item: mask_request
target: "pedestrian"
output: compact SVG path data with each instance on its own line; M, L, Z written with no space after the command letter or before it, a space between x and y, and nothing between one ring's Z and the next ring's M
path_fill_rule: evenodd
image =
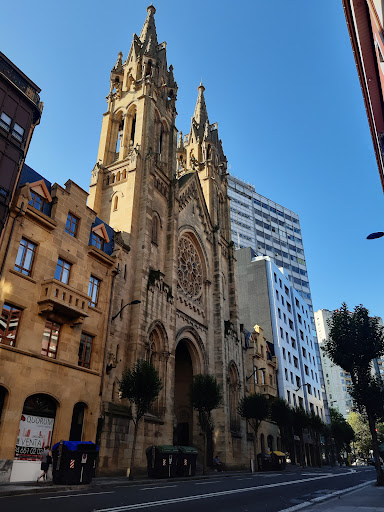
M222 472L224 469L223 464L219 459L217 454L214 459L214 463L216 468L218 472Z
M48 445L47 445L43 447L43 452L42 457L41 468L42 472L40 476L36 479L38 483L41 478L43 478L45 482L47 479L47 474L49 467L52 462L52 453Z

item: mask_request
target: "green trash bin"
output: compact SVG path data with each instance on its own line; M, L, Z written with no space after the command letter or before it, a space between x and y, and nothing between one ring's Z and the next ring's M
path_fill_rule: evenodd
M195 476L196 470L196 464L198 452L194 447L186 446L178 446L179 454L177 470L177 476Z
M151 446L146 449L147 462L148 476L152 478L168 478L176 476L179 452L177 447L170 445L160 445L158 446Z

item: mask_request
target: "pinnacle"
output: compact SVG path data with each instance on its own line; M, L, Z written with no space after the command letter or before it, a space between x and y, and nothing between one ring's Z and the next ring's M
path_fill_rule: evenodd
M199 86L198 87L198 96L195 108L194 114L194 118L199 127L204 127L204 126L208 120L208 116L204 95L205 88L201 82Z
M155 22L154 15L156 11L155 7L151 4L147 9L147 16L140 34L140 39L143 44L147 43L151 38L151 46L158 46L157 38Z

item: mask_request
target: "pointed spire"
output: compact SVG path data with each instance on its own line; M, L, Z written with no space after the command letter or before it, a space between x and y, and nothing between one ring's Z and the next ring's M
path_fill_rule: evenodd
M118 72L116 73L122 72L123 68L122 60L123 54L121 51L118 54L117 60L113 68L113 71Z
M204 127L206 123L206 122L210 122L208 120L207 108L206 107L204 95L205 88L201 82L198 88L198 96L195 108L194 114L194 118L199 127Z
M151 48L155 47L156 48L158 44L157 39L156 27L155 24L154 15L156 11L155 7L151 4L147 9L147 16L140 34L140 39L147 51L148 44L144 44L150 41L150 46Z
M184 149L183 136L182 132L180 130L179 134L179 138L178 142L177 147L178 150L182 150Z

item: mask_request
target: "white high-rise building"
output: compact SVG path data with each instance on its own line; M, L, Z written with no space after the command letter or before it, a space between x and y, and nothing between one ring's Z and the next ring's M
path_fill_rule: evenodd
M256 322L262 327L267 341L272 342L278 363L278 371L277 375L279 395L284 398L293 406L300 406L324 419L325 415L320 376L321 368L317 361L316 352L316 344L311 327L310 313L308 305L293 287L288 279L274 263L270 257L256 256L250 247L236 251L237 266L239 317L247 330L251 330Z
M255 187L230 175L228 175L228 194L230 198L230 208L232 239L238 249L251 247L258 256L269 256L279 268L283 268L291 286L300 294L308 306L317 362L324 405L325 409L326 421L329 422L329 414L319 348L317 342L312 301L300 225L299 217L296 213L257 193Z
M334 364L331 360L321 348L324 343L329 337L329 327L327 322L332 316L332 312L326 309L322 309L314 312L318 343L320 348L320 352L325 383L329 407L336 409L346 418L352 409L353 401L350 394L352 384L350 374L338 366Z

